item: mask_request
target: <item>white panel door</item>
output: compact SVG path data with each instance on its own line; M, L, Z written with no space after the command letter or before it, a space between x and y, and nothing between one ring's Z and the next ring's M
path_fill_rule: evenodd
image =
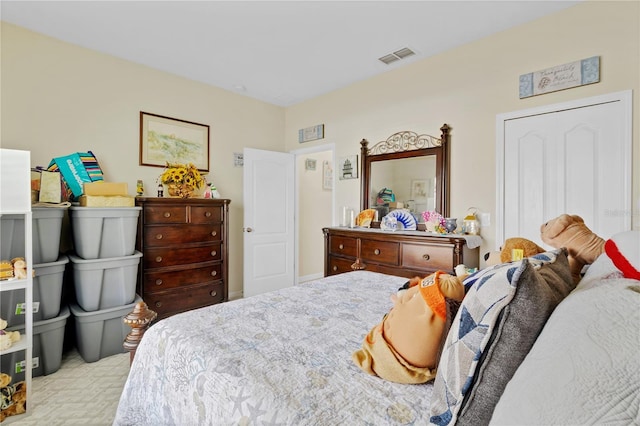
M243 189L244 193L244 239L243 297L247 297L294 285L295 237L294 217L295 207L295 189L294 158L292 154L245 148L243 153L244 157Z
M605 239L618 232L631 229L631 141L628 105L620 101L609 101L518 117L504 120L503 182L499 182L498 191L503 184L504 196L498 217L502 216L502 236L498 235L498 244L511 237L524 237L544 246L540 238L540 226L548 220L564 213L580 215L590 229Z

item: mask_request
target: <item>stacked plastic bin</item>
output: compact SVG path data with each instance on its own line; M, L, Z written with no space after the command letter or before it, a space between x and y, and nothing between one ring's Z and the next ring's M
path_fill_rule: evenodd
M65 268L69 261L68 257L59 252L63 217L67 208L55 207L32 207L32 250L34 275L33 282L33 328L32 377L55 373L60 368L62 356L66 322L70 314L67 306L61 303ZM10 259L24 255L24 220L3 214L0 233L3 237L0 256L3 259ZM1 311L7 315L8 330L24 333L25 315L24 307L25 290L14 290L3 293L0 301ZM23 381L24 359L18 359L25 352L18 352L2 358L2 371L12 371L14 381Z
M92 362L124 351L123 342L130 330L123 321L124 317L133 310L137 302L143 300L135 295L137 274L142 253L135 250L135 243L138 218L141 207L112 207L106 208L84 207L70 207L69 211L75 254L69 255L73 274L73 284L75 291L75 303L70 303L70 309L75 321L76 345L79 353L86 362Z

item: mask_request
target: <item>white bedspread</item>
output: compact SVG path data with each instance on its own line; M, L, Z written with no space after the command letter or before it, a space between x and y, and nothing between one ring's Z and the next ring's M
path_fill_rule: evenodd
M360 348L363 338L391 307L390 297L407 279L363 271L329 277L283 290L212 306L170 317L152 326L143 338L121 397L114 425L223 425L242 424L269 425L361 425L428 424L432 384L418 385L395 384L364 373L351 360L351 352Z

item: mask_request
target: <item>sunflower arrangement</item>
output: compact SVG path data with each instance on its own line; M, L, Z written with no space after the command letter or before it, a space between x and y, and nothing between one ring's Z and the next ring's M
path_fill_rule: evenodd
M178 195L184 197L190 197L196 189L204 186L204 179L197 168L191 163L185 164L171 163L167 163L166 169L162 174L160 179L162 183L169 186L170 192L173 188Z

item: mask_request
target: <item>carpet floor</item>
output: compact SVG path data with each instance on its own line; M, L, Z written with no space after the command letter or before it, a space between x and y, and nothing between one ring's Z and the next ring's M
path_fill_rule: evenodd
M75 348L63 353L60 369L53 374L37 377L32 379L31 410L30 414L18 420L9 422L13 426L40 426L77 425L94 426L111 425L113 421L121 393L129 371L129 353L113 355L92 363L86 363Z

